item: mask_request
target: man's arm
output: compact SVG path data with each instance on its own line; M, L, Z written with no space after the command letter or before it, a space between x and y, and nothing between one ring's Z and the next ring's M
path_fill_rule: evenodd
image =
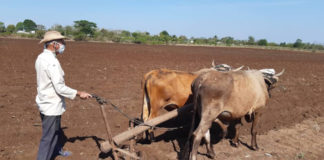
M83 91L77 91L77 94L80 98L85 99L93 97L88 93Z
M91 96L91 95L87 93L82 91L78 91L67 86L65 84L63 75L61 73L59 66L56 64L52 64L50 65L49 65L47 70L48 72L48 74L51 79L51 80L56 92L60 95L67 98L74 99L76 95L80 96L80 98L84 99L92 97Z

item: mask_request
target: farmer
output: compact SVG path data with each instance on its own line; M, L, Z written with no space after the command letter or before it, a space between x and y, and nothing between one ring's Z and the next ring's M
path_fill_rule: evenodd
M37 91L36 102L40 112L40 116L42 121L42 136L40 142L37 160L48 160L58 155L64 156L65 157L71 155L71 152L67 151L63 151L63 144L60 143L63 137L63 132L61 128L61 116L65 111L66 106L64 98L74 99L77 95L82 99L86 99L92 97L89 93L72 89L65 85L64 77L64 73L58 60L57 57L58 54L63 54L65 47L65 37L56 31L49 31L45 33L44 37L39 43L44 43L44 48L43 52L39 55L36 61L35 65L37 77Z

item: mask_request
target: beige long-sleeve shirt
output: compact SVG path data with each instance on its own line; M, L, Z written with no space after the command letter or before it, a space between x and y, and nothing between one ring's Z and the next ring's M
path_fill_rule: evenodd
M45 115L50 116L62 115L65 111L65 102L64 97L74 99L77 93L77 90L71 88L65 85L64 76L64 72L57 58L56 59L56 54L49 50L45 49L38 57L36 61L35 66L37 78L37 91L36 102L40 112Z

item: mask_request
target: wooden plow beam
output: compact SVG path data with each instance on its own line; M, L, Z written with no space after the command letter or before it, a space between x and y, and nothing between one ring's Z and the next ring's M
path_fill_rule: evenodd
M162 123L167 121L191 110L193 106L193 104L189 104L180 108L167 113L152 119L144 123L148 125L136 126L136 127L129 130L121 133L113 137L112 140L116 145L119 145L126 141L131 139L135 137L137 135L142 133L151 128L150 126L155 126ZM102 143L101 142L100 150L105 153L107 153L111 150L113 146L108 142L110 141L106 141Z

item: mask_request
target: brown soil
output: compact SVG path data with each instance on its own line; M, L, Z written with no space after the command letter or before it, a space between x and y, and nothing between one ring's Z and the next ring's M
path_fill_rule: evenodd
M245 143L250 144L249 124L242 127L241 144L239 148L232 147L226 139L214 144L217 159L323 159L324 143L324 79L324 54L319 54L287 51L213 47L148 46L144 45L74 42L68 42L66 52L59 57L62 66L66 74L65 81L70 87L96 94L110 100L131 117L139 117L141 113L142 98L141 83L142 76L148 71L159 68L165 68L186 71L195 71L201 68L210 67L213 59L216 64L225 63L235 67L244 66L257 69L268 68L275 68L278 72L285 67L286 71L281 78L276 89L272 90L272 97L264 110L260 123L258 140L260 151L251 151ZM35 40L0 39L0 155L0 159L36 159L41 130L39 112L35 104L36 88L36 80L34 64L37 56L42 50L42 46ZM112 159L109 155L101 154L97 144L107 138L103 122L98 105L94 100L81 100L77 98L73 101L67 99L67 112L63 114L62 123L67 140L64 148L74 153L69 159L77 160L100 159ZM137 150L142 151L146 159L178 159L179 151L186 138L186 130L170 131L156 130L157 141L150 144L141 143L136 146ZM107 105L106 110L114 135L127 130L129 120ZM199 150L199 159L208 159L205 154L205 147L201 146ZM65 159L58 156L56 159Z

